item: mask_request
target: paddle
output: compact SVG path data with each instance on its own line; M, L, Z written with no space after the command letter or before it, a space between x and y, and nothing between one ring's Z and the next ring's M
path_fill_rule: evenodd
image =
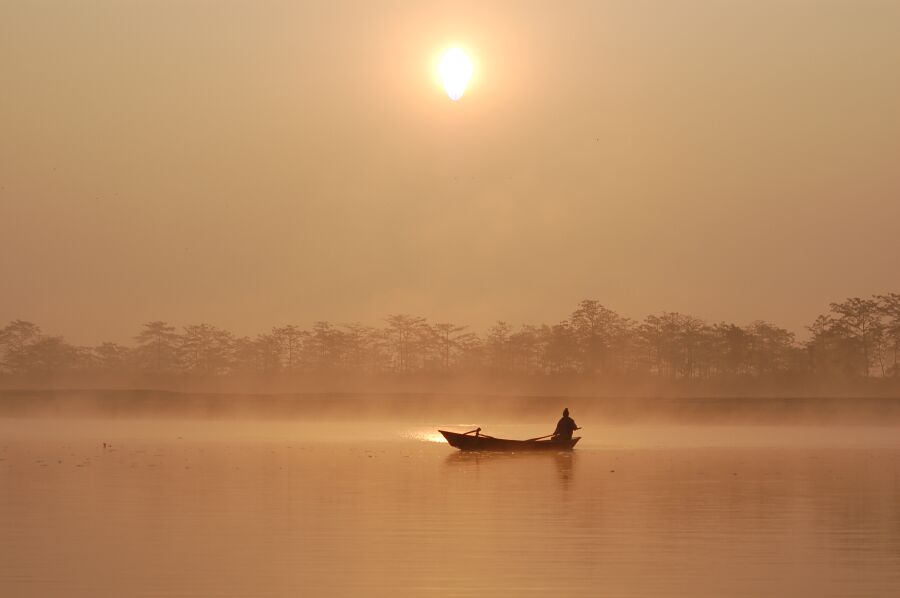
M551 437L555 435L555 433L551 434L549 434L544 436L528 439L525 441L528 442L535 441ZM575 430L577 430L581 429L581 427L576 427Z
M494 439L494 437L486 435L480 434L481 429L480 427L478 428L465 433L463 433L463 435L467 435L472 433L475 432L477 437L488 439Z

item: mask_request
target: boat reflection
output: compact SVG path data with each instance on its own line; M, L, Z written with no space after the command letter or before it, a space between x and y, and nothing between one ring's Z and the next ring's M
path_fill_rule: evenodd
M518 474L526 480L534 476L534 468L544 468L551 463L556 470L556 476L562 488L568 489L574 478L575 464L578 459L577 451L532 451L510 452L484 451L458 451L448 455L443 463L449 474L473 475L477 479L481 474L505 477Z

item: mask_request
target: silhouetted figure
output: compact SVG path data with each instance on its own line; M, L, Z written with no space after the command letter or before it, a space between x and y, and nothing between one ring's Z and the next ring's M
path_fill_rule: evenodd
M563 417L559 420L553 435L553 439L571 440L574 431L580 429L569 415L569 411L566 407L563 412Z

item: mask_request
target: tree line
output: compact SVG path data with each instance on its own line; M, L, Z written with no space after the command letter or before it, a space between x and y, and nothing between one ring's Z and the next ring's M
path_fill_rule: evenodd
M388 315L381 326L317 322L307 329L290 323L252 337L240 336L210 324L189 325L179 329L162 320L144 323L129 346L107 341L96 346L74 346L60 336L46 334L34 323L16 319L0 330L0 376L11 379L36 378L75 373L98 375L137 373L152 376L226 377L244 375L291 377L317 373L365 375L387 373L403 375L417 373L475 374L497 373L526 376L589 375L597 378L686 380L761 379L789 375L856 378L900 376L900 294L892 293L834 303L808 327L808 338L800 342L791 331L760 320L744 326L724 322L711 324L693 316L671 312L649 315L639 321L624 317L595 300L583 300L567 319L555 324L513 326L502 320L480 334L466 326L448 322L429 323L425 318L403 314Z

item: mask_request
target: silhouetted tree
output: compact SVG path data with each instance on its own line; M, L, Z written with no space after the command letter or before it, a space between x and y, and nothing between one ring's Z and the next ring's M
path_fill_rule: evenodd
M376 349L376 331L372 328L359 323L350 323L342 326L342 347L343 367L349 371L370 372L377 367L378 360L374 353Z
M860 371L858 363L860 354L856 340L847 334L846 330L828 314L819 315L808 329L812 335L805 345L807 351L811 370L816 373L829 375L838 374L851 375Z
M672 378L682 377L690 379L703 370L704 362L709 353L710 334L705 322L694 317L672 312L665 312L658 316L649 316L638 330L643 342L655 345L651 351L656 354L657 368L658 372Z
M678 315L679 335L678 339L683 348L683 374L686 378L690 379L694 377L697 371L698 361L702 364L702 358L706 355L705 348L705 344L707 328L703 321L692 316Z
M306 362L313 368L319 370L327 370L334 369L340 363L343 335L341 331L325 321L319 321L314 324L312 329L306 336L304 342L304 351Z
M232 336L229 332L207 324L185 326L183 334L180 338L179 352L181 365L184 370L209 375L224 373L227 369L231 360Z
M28 365L24 372L45 375L70 371L76 369L78 362L78 355L77 350L60 336L41 336L35 341L28 344L24 347L23 362Z
M266 374L276 371L280 366L280 347L276 339L271 335L260 335L255 338L241 337L234 339L232 346L232 360L230 366L230 371L243 374L252 373Z
M869 375L872 362L871 350L873 337L880 333L881 323L880 319L881 313L879 302L875 299L850 298L840 303L830 303L831 311L837 316L836 321L841 331L849 335L857 341L862 353L861 373L865 376Z
M93 347L74 347L58 336L44 336L37 325L18 319L0 329L0 375L35 376L34 380L47 379L58 373L78 373L78 381L91 372L109 374L137 369L160 375L179 371L214 376L310 371L356 373L452 371L472 373L489 370L528 376L545 374L619 376L621 381L637 380L640 375L683 380L745 378L787 380L785 376L900 377L900 294L893 293L865 299L853 298L833 304L809 326L810 338L800 346L790 331L760 320L743 327L724 322L711 327L697 317L671 312L648 316L638 325L594 300L581 301L568 319L556 325L521 325L518 329L500 320L481 337L462 325L444 322L431 325L423 318L402 314L389 315L383 328L372 328L355 322L337 327L320 320L307 331L293 325L274 327L270 334L235 339L228 331L206 324L187 326L180 335L164 321L146 322L137 336L135 349L109 342Z
M733 324L722 323L713 327L712 332L715 339L716 349L715 361L717 372L728 375L739 375L747 373L748 356L750 352L751 334L742 328Z
M27 349L41 338L41 329L33 323L17 319L0 330L0 366L13 374L27 372L30 367L28 362L29 356Z
M793 333L763 321L756 321L747 328L750 338L750 348L748 354L748 362L751 369L758 377L787 370L792 362L792 354L794 350L795 342Z
M451 355L455 354L467 341L473 334L464 332L469 326L458 326L451 323L438 323L433 326L433 330L438 340L438 344L444 369L449 369L451 362Z
M540 372L542 366L541 361L545 346L545 334L542 328L529 325L522 325L519 330L510 334L509 339L509 344L511 355L510 361L512 370L529 374L534 374Z
M623 356L630 325L628 320L602 305L597 300L583 300L570 317L571 327L578 346L578 358L582 371L591 373L599 371L609 370L612 362Z
M287 325L282 327L276 327L272 329L272 335L278 343L282 357L282 361L286 370L293 372L297 368L301 360L301 351L303 341L309 334L294 325Z
M549 373L559 374L576 372L578 368L577 356L578 342L575 334L568 321L549 327L543 358L544 366Z
M427 321L420 317L414 317L404 314L390 315L386 320L388 324L387 333L393 342L396 358L396 366L399 372L403 372L410 368L413 356L418 344L422 337L423 328Z
M135 338L138 344L136 352L140 368L159 373L173 371L177 363L177 352L178 336L175 332L175 328L163 321L155 321L144 324L143 329Z
M636 343L639 348L641 353L645 356L647 371L658 376L662 376L664 367L663 356L665 337L664 323L661 317L653 315L648 315L635 331Z
M896 293L890 293L890 294L878 296L880 314L885 318L884 327L884 338L886 347L890 349L892 353L892 357L890 371L892 376L897 377L900 373L900 338L900 294Z
M105 372L120 372L126 370L130 361L132 352L130 348L111 342L105 342L100 345L93 348L92 352L94 357L93 361L98 369Z
M472 371L478 370L482 368L485 362L484 355L485 352L482 340L476 333L462 335L458 340L458 350L457 365L461 370Z
M281 347L277 338L272 334L260 334L253 340L253 344L256 355L257 369L263 373L273 373L278 372L282 369L281 352Z
M512 327L507 323L503 321L499 321L489 329L486 336L485 345L489 361L488 365L495 369L506 371L510 369L512 358L510 339L512 332Z

